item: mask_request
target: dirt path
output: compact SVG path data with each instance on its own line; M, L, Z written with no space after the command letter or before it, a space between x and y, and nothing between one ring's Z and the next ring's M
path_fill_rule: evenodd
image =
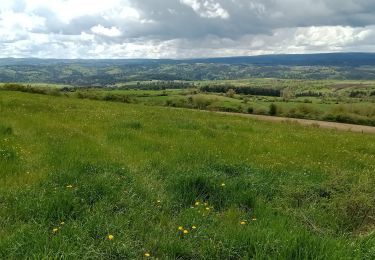
M314 126L326 129L332 129L344 131L375 134L375 127L359 125L348 124L332 122L301 119L290 118L270 116L256 115L225 112L214 112L217 113L227 115L234 115L244 117L251 118L264 121L277 122L294 122L303 125L310 126Z

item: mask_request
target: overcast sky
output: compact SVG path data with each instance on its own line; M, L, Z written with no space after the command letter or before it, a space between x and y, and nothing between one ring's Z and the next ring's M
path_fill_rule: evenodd
M283 53L304 53L354 51L375 52L375 0L369 0L0 0L0 57L78 58L177 58L234 56Z

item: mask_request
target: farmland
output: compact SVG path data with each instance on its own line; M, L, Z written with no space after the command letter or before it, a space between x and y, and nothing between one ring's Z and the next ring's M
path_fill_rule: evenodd
M176 109L166 105L167 100L193 97L214 98L219 103L246 106L238 93L231 97L217 93L193 93L194 89L160 90L117 89L111 90L85 89L63 92L62 87L37 94L5 90L0 92L0 258L71 258L140 259L144 258L173 259L264 259L268 258L291 259L373 259L375 255L375 200L375 180L374 176L375 154L375 135L343 132L301 126L297 124L264 122L247 118L200 112L190 109ZM342 106L373 107L371 95L360 97L347 97L351 91L340 87ZM328 104L320 104L320 97L307 97L317 109L325 110L337 105L338 96L331 95L327 100ZM263 106L268 110L270 100L283 98L254 96L247 102L256 108ZM125 102L113 102L108 98L89 98L78 94L96 96L123 95L130 99ZM297 97L292 97L292 102L280 101L276 106L293 106ZM373 87L367 86L364 91L371 92Z
M275 79L246 79L240 80L190 81L142 81L122 83L118 83L114 86L105 88L85 87L75 87L67 85L60 85L36 84L30 85L29 89L24 85L15 85L7 84L3 85L3 89L50 94L83 99L89 99L141 104L149 106L164 106L216 111L241 113L261 115L269 115L292 118L297 118L328 121L375 126L375 81L335 80L297 80Z

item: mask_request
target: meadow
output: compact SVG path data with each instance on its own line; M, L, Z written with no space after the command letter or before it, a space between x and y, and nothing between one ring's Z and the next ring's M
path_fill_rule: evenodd
M216 111L278 116L282 117L318 120L375 126L375 81L360 81L348 80L344 81L332 80L307 80L263 79L200 81L148 81L119 83L115 85L101 88L91 87L78 87L58 85L34 84L30 85L12 84L4 84L0 87L5 89L58 96L64 96L83 99L88 99L127 103L134 103L152 106L164 106Z
M343 259L375 259L375 136L301 126L297 124L263 122L241 117L159 106L149 106L139 103L70 98L75 92L64 94L54 91L46 95L1 90L0 95L0 259L32 258L93 259Z

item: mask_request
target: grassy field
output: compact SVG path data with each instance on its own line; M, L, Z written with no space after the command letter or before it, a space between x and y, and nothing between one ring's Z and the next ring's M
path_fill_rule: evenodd
M178 81L151 81L119 83L116 87L98 88L87 88L57 85L41 85L35 84L26 86L17 84L0 84L0 90L4 89L58 96L65 96L84 99L89 99L142 104L147 105L177 107L262 115L271 115L283 117L309 119L375 126L375 81L301 80L260 79L237 80L195 81L190 82Z
M66 95L82 98L133 103L140 103L145 105L178 107L231 112L265 115L274 115L284 117L309 119L367 125L375 126L375 94L375 86L373 82L318 81L301 81L253 79L253 80L197 82L194 83L195 88L181 89L148 90L144 89L82 89ZM211 93L199 88L205 85L220 89L220 85L230 89L231 85L238 89L259 89L266 92L271 89L278 89L278 96L268 96L260 94L250 95L235 92L231 94L215 92L215 88ZM274 112L269 111L271 105L275 107ZM136 85L135 88L143 86Z
M285 123L272 123L189 110L67 98L0 90L0 259L43 258L87 259L97 258L108 259L271 259L375 259L375 254L375 135L369 135L331 131Z

